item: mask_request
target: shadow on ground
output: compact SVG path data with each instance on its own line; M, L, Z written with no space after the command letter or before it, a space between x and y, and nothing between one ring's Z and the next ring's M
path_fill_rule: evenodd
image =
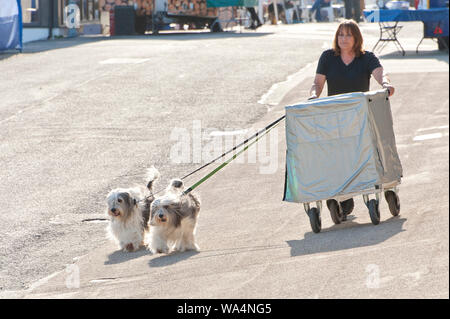
M312 232L306 233L304 239L287 241L288 244L291 248L291 256L302 256L312 254L345 250L355 248L373 246L385 241L403 231L403 225L407 218L392 217L376 226L370 223L364 224L360 224L356 223L351 220L341 224L333 226L327 229L323 229L320 233L316 234ZM342 234L338 234L337 231L341 231Z
M153 259L152 258L149 262L149 266L152 267L163 267L171 265L187 259L200 253L196 251L187 251L185 252L176 252L166 255L162 255Z
M353 221L355 218L339 225L335 225L326 229L322 229L321 233L317 234L310 232L306 233L304 239L287 241L287 243L291 249L291 257L301 256L319 253L338 251L362 247L367 247L374 246L385 241L403 231L403 225L407 218L393 217L380 223L376 226L370 223L364 224L360 224ZM190 251L182 253L172 253L168 255L161 255L149 261L149 267L163 267L171 265L196 256L194 259L199 259L242 254L259 251L263 251L268 252L272 250L286 249L286 244L279 244L275 245L262 245L256 246L234 247L222 249L201 251L201 252Z
M112 265L126 262L135 259L148 255L152 255L150 251L144 248L142 248L134 252L125 252L121 250L116 251L108 255L108 260L103 264L108 265Z

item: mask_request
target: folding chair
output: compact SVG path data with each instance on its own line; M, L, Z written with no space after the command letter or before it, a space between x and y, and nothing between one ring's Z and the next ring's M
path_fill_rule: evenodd
M402 28L402 26L398 25L398 21L396 21L394 25L391 25L387 22L379 22L380 33L380 37L379 39L371 51L375 51L376 48L380 42L382 42L380 46L379 52L381 52L383 48L387 45L388 42L394 42L397 48L402 54L404 57L405 53L405 52L403 48L397 38L398 33L399 33Z

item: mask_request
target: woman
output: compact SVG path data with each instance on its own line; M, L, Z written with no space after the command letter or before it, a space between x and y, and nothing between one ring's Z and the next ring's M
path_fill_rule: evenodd
M322 21L321 8L325 7L329 7L331 4L331 0L315 0L315 1L311 9L310 13L313 14L315 10L315 18L317 22L321 22Z
M344 0L345 12L345 18L348 19L353 19L358 23L360 22L360 18L362 13L361 10L361 2L365 3L363 2L365 1L357 0Z
M246 7L246 9L249 13L251 17L251 24L249 28L255 30L259 27L263 25L262 24L258 16L254 7Z
M328 92L328 96L339 94L354 92L364 92L369 91L370 77L373 76L377 82L389 91L389 96L393 95L395 90L383 69L377 57L372 53L363 49L363 38L357 23L353 20L346 20L339 24L334 38L332 48L323 52L319 60L313 85L310 91L310 99L318 98L322 92L325 82L327 82ZM353 209L354 203L352 198L340 203L345 215L349 214Z

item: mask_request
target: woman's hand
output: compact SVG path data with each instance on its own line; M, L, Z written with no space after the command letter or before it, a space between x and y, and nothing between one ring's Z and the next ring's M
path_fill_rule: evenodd
M387 89L389 94L389 97L393 95L395 91L395 88L389 83L383 83L383 88Z
M389 78L385 73L383 67L379 67L375 69L374 69L372 73L373 76L378 83L384 88L388 90L389 94L389 96L392 96L393 95L395 90L393 86L391 84Z
M321 74L316 73L316 75L312 86L310 90L310 98L309 96L308 100L314 99L319 97L323 89L324 85L326 81L326 76Z

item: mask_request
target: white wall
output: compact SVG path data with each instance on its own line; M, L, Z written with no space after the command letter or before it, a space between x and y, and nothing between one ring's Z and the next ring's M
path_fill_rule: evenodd
M44 27L42 28L23 28L23 43L25 43L40 40L44 40L48 39L49 29ZM57 36L62 35L61 29L55 27L52 31L53 36Z

